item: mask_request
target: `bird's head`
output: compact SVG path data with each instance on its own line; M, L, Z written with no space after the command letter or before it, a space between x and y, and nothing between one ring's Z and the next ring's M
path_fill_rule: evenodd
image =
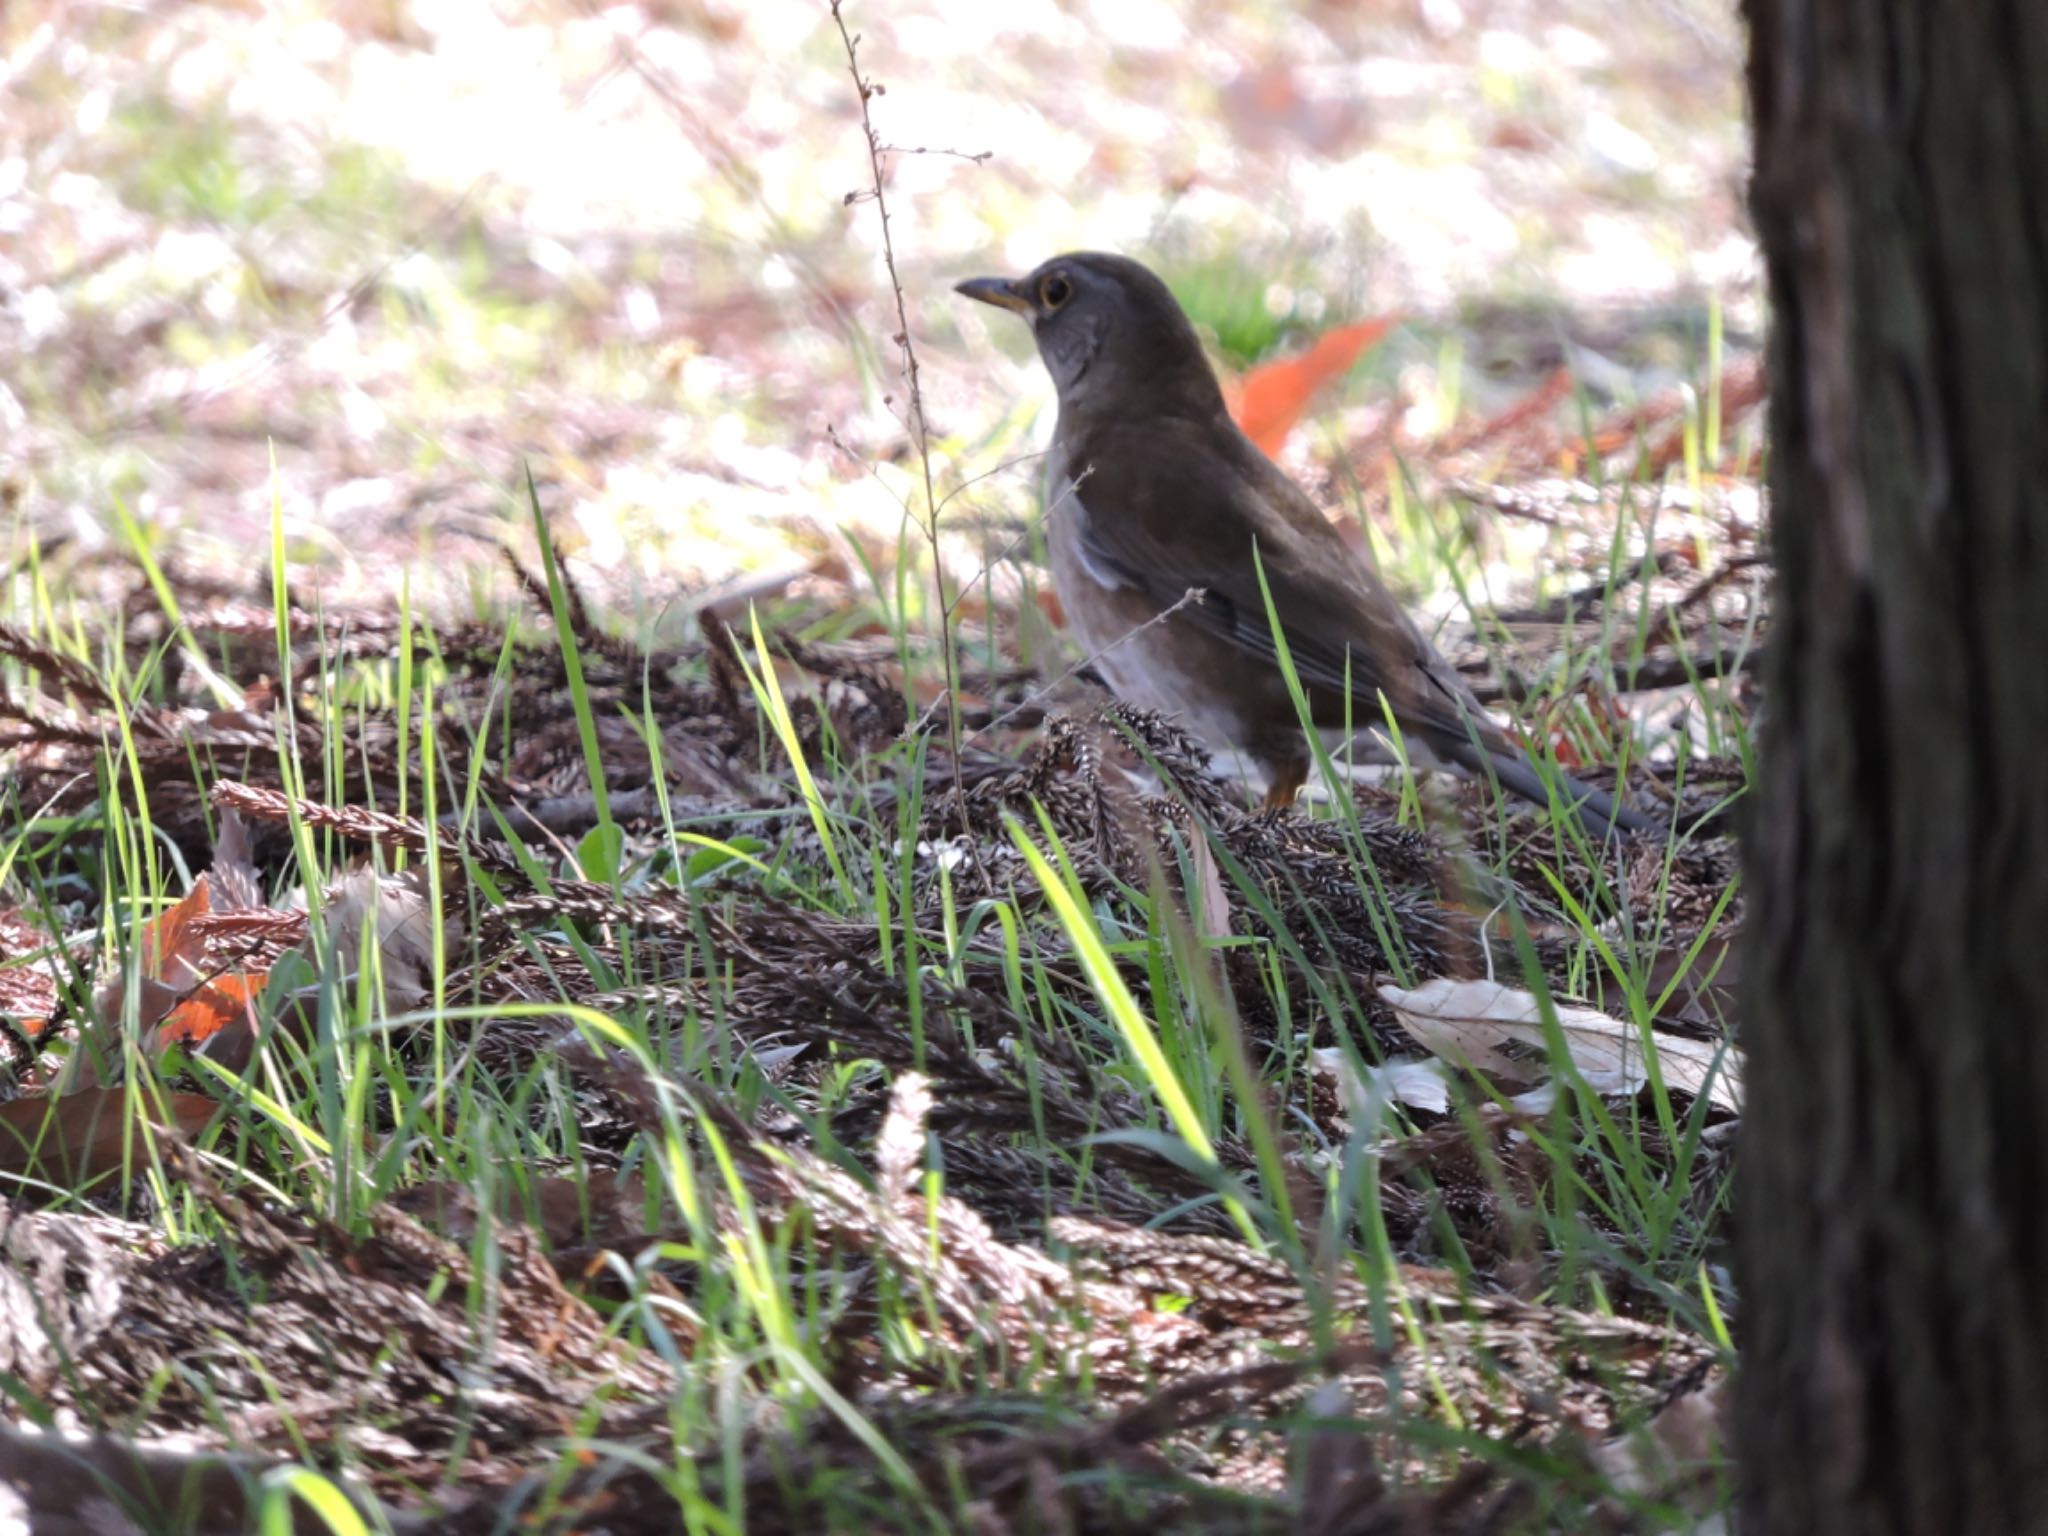
M1040 354L1054 382L1063 415L1087 416L1111 408L1128 415L1163 414L1206 416L1224 411L1222 394L1193 327L1165 283L1140 263L1115 255L1080 251L1054 257L1021 279L975 278L956 285L956 292L1019 314L1031 325Z

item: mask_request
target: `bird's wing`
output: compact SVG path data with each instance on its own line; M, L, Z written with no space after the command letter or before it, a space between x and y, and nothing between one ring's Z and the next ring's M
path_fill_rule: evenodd
M1439 656L1372 571L1356 557L1304 492L1227 423L1158 422L1094 430L1062 446L1085 565L1147 594L1165 610L1195 587L1205 594L1181 612L1258 659L1276 661L1277 651L1260 578L1261 569L1294 666L1305 685L1342 698L1348 685L1360 723L1378 719L1382 691L1400 722L1441 744L1463 743L1474 727L1489 746L1503 739L1456 672Z

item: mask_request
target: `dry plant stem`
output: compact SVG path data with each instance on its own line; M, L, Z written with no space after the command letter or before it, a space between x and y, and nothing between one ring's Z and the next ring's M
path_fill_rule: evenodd
M1111 644L1075 666L1003 715L981 726L966 740L973 741L1029 708L1036 700L1084 667L1185 605L1189 597L1185 596L1171 608L1127 632ZM1007 558L1029 538L1031 530L1027 528L990 559L985 560L977 574L966 583L953 600L957 606L975 587L986 579L996 564ZM1069 502L1092 471L1092 466L1086 466L1066 492L1045 511L1042 523L1049 524ZM934 701L907 731L913 736L927 728L940 704L947 704L956 720L958 716L957 702L941 699ZM954 612L948 608L946 615L949 624Z
M1208 589L1190 587L1172 605L1130 629L1047 683L1009 710L989 722L973 733L969 740L977 740L1000 728L1007 722L1047 697L1053 690L1083 670L1137 636L1164 622L1191 604L1202 601Z
M888 144L878 146L882 153L897 154L932 155L959 159L980 166L993 157L993 151L968 152L950 148L918 146L914 147Z
M1029 539L1032 530L1028 522L1025 529L991 557L985 560L976 575L969 580L953 600L956 606L963 601L976 585L985 581L995 565L1008 558ZM1077 492L1092 472L1092 466L1085 466L1060 498L1047 508L1042 523L1049 523ZM1032 454L1005 463L989 474L995 474L1015 465L1044 455Z
M1648 659L1632 668L1626 661L1612 664L1602 682L1616 696L1689 686L1695 676L1706 679L1757 671L1763 664L1760 645L1729 645L1696 653L1680 651L1669 657ZM1469 682L1481 703L1513 702L1521 703L1538 696L1543 690L1519 671L1504 669L1499 681L1476 677Z
M841 0L832 0L831 13L845 49L850 75L855 83L863 132L868 151L873 196L879 216L885 266L889 276L898 322L895 340L901 351L908 396L906 419L918 452L925 496L924 530L932 559L946 697L949 748L956 766L959 762L962 748L956 659L938 535L938 500L932 472L928 426L922 399L919 366L911 336L905 295L894 252L883 176L884 145L873 123L869 103L882 89L862 75L858 61L858 39L846 28ZM963 834L971 829L962 776L956 772L954 779L955 808Z

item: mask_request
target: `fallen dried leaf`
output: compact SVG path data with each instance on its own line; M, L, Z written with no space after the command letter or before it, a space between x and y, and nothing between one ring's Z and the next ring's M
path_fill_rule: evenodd
M60 1000L52 952L57 946L14 907L0 909L0 1015L13 1019L26 1036L35 1037L45 1029Z
M90 1087L59 1097L28 1097L0 1103L0 1173L40 1179L73 1190L121 1168L142 1128L132 1122L137 1111L146 1112L148 1124L161 1127L160 1112L175 1129L194 1136L206 1126L218 1106L205 1096L187 1093L147 1096L117 1087Z
M1382 1064L1365 1063L1363 1073L1352 1068L1340 1047L1315 1049L1313 1056L1316 1070L1335 1078L1340 1105L1352 1125L1373 1124L1378 1112L1374 1106L1394 1103L1440 1115L1449 1111L1449 1086L1441 1060L1396 1059Z
M1347 372L1365 350L1380 340L1399 321L1396 315L1356 322L1324 332L1303 354L1254 367L1240 382L1235 410L1240 428L1267 454L1277 455L1318 389Z
M1546 1049L1541 1009L1533 994L1491 981L1438 978L1410 991L1386 984L1378 990L1409 1034L1436 1055L1472 1070L1512 1083L1530 1085L1539 1079ZM1582 1005L1559 1002L1555 1006L1560 1032L1576 1066L1596 1092L1634 1094L1648 1079L1641 1032L1633 1025ZM1708 1098L1716 1106L1739 1115L1741 1056L1735 1048L1653 1030L1660 1071L1666 1086Z
M157 1049L173 1044L202 1046L232 1025L249 1019L267 978L264 968L226 964L213 953L214 923L229 914L244 915L231 894L216 913L215 882L208 872L199 875L188 895L144 926L140 940L141 974L137 979L140 1023ZM127 989L126 975L119 973L96 994L96 1012L104 1026L117 1026Z
M1727 1376L1715 1373L1697 1388L1673 1399L1637 1434L1614 1437L1591 1448L1592 1459L1616 1490L1637 1500L1652 1499L1676 1503L1703 1515L1712 1515L1718 1490L1715 1476L1728 1435L1729 1394Z

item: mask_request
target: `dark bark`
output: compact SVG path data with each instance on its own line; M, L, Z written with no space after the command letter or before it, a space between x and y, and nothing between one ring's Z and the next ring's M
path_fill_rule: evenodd
M1771 487L1779 574L1760 773L1748 851L1751 909L1746 1036L1749 1094L1738 1178L1741 1380L1738 1417L1747 1533L2048 1531L2048 44L2045 0L1747 0L1757 167L1752 197L1774 303Z

